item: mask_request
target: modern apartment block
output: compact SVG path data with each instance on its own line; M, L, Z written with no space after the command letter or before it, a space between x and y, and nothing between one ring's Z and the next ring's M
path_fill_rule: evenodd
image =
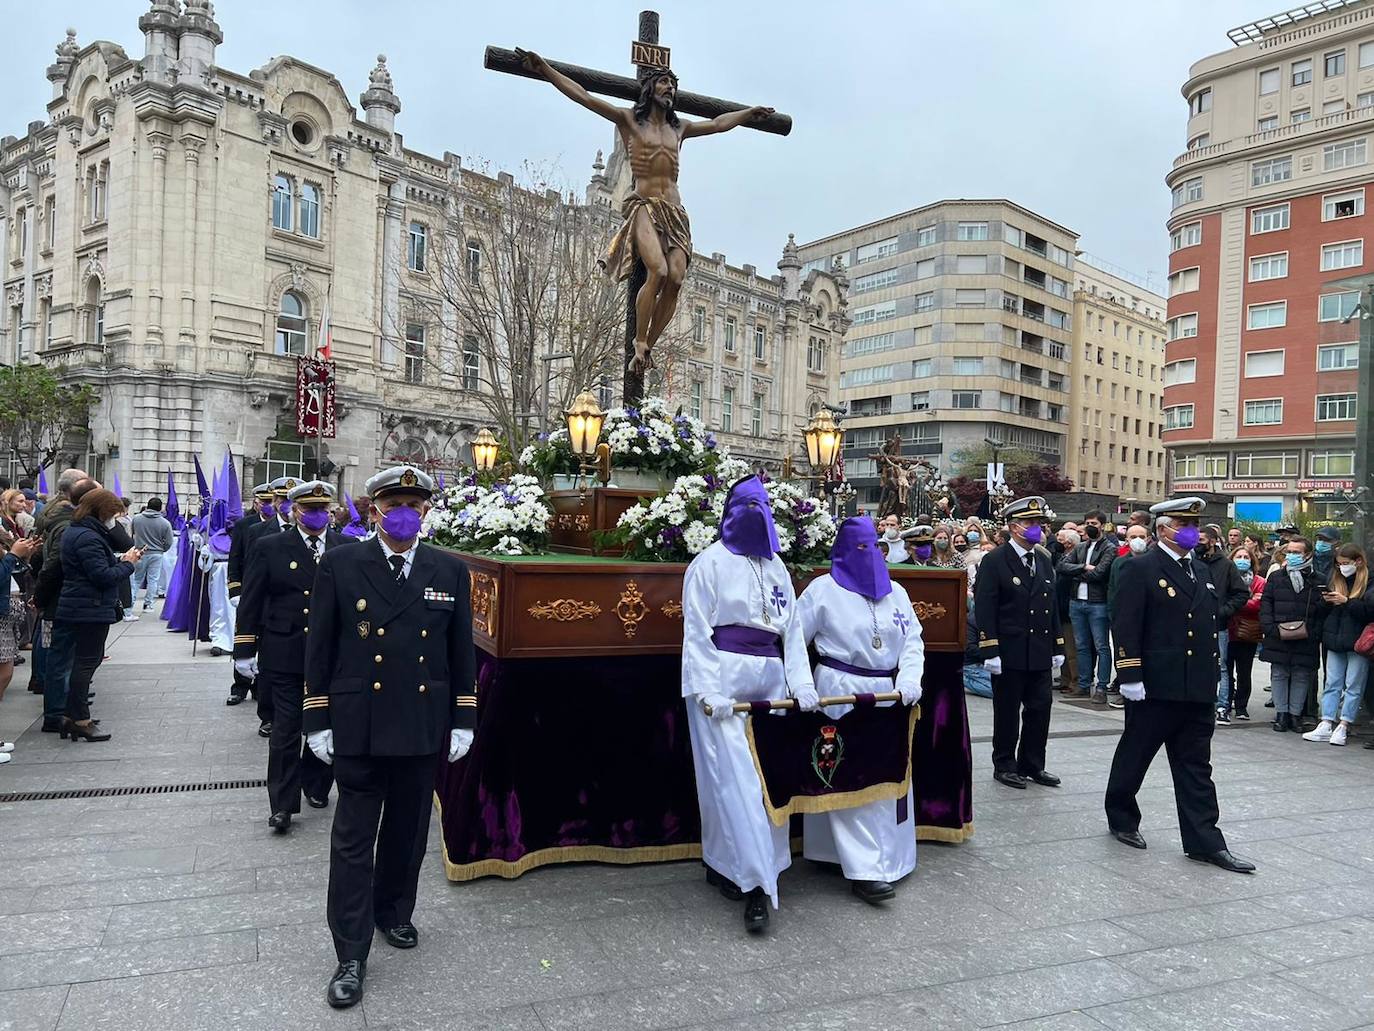
M1116 495L1122 503L1159 500L1165 489L1166 471L1161 433L1166 301L1136 277L1122 271L1109 271L1081 255L1074 268L1073 359L1069 439L1070 451L1063 468L1081 490Z
M1166 178L1172 194L1164 440L1171 453L1174 490L1215 489L1236 495L1236 515L1270 523L1299 507L1319 518L1338 518L1343 508L1332 493L1353 486L1358 320L1348 321L1358 294L1338 281L1372 272L1365 239L1374 244L1374 219L1365 209L1374 178L1370 141L1374 128L1374 4L1326 1L1231 30L1234 47L1197 61L1181 91L1188 107L1185 149Z
M870 455L895 432L902 436L905 455L927 457L948 476L954 455L978 447L989 437L1042 455L1045 461L1074 471L1068 448L1076 233L1008 200L987 200L944 200L798 246L803 272L840 267L848 271L850 320L840 367L840 398L848 407L844 454L846 474L858 489L860 509L873 510L879 495L877 471Z

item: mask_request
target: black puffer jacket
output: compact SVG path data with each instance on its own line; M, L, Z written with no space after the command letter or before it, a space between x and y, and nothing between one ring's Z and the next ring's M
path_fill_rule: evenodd
M1209 553L1198 557L1207 564L1211 572L1211 579L1216 588L1218 601L1220 605L1219 620L1224 626L1233 615L1241 609L1249 598L1250 592L1234 563L1223 550L1215 549Z
M1303 571L1303 590L1295 592L1288 569L1277 562L1266 581L1261 601L1260 620L1263 635L1259 658L1272 664L1314 670L1318 667L1325 614L1330 607L1321 599L1324 585L1310 568ZM1307 621L1308 633L1304 640L1281 640L1278 624L1303 620Z
M1361 598L1350 598L1344 604L1329 606L1322 633L1322 643L1329 651L1346 652L1352 651L1356 642L1366 626L1374 619L1374 598L1367 587ZM1346 581L1348 590L1350 581Z
M87 517L68 526L62 537L61 555L63 574L61 593L56 608L56 618L62 622L111 624L115 622L121 580L127 581L134 571L133 564L118 560L112 552L110 538L105 528L94 517Z

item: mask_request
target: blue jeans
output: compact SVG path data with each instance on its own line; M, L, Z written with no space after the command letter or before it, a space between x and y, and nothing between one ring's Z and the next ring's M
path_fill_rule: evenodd
M60 723L66 715L68 687L75 656L76 624L53 621L53 630L47 651L44 685L44 723Z
M163 561L163 553L148 552L139 560L131 577L131 589L132 603L136 604L140 586L145 586L144 609L152 607L158 595L158 590Z
M963 668L963 681L966 692L982 697L992 698L991 676L981 664L966 664Z
M1348 652L1328 651L1326 659L1326 679L1321 698L1321 719L1329 721L1355 722L1363 698L1369 671L1369 659L1353 651Z
M1218 633L1219 677L1216 708L1229 711L1232 684L1230 680L1228 658L1229 636L1227 629L1223 629Z
M1110 620L1107 603L1093 603L1073 598L1070 604L1070 615L1077 649L1078 685L1081 692L1087 693L1093 690L1093 654L1096 650L1096 692L1106 693L1111 676L1112 658L1109 637Z

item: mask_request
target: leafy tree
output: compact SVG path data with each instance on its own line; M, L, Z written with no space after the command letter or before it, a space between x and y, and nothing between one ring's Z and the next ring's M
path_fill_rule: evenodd
M70 432L87 426L90 409L98 399L98 394L91 386L83 384L64 386L55 372L41 365L24 364L11 367L0 367L0 443L13 457L27 476L36 476L39 470L52 462Z
M1045 463L1040 455L1027 449L1005 448L998 451L997 460L1004 465L1004 477L1007 485L1016 497L1070 492L1074 487L1074 481L1063 474L1058 466ZM949 485L959 499L961 510L967 513L976 511L986 495L986 468L993 458L992 448L985 444L957 452L952 457L954 475L949 481Z

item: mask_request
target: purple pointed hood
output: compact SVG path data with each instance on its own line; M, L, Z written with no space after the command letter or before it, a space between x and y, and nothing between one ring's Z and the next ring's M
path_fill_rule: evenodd
M116 496L121 498L125 496L118 472L114 473L114 492Z
M733 484L726 498L720 529L720 538L725 547L734 554L763 558L769 557L781 551L766 488L757 476L752 475Z
M242 493L235 464L232 455L232 451L227 451L225 460L223 482L223 492L227 505L227 521L230 526L244 515L243 506Z
M839 527L831 556L831 576L844 589L875 601L884 597L892 591L891 579L886 560L879 548L876 530L870 518L863 516L856 516L845 520Z
M199 461L198 456L193 455L194 468L196 479L198 497L200 498L202 510L208 504L211 496L211 492L205 478L204 472Z
M49 494L49 489L47 480L45 467L40 467L38 478L38 492L46 499Z
M350 538L359 539L367 536L368 531L365 527L350 495L345 491L345 497L350 518L349 524L341 530L342 535Z
M170 467L167 472L167 496L165 510L165 514L175 532L179 532L184 528L185 522L180 510L179 502L176 492L173 474Z

